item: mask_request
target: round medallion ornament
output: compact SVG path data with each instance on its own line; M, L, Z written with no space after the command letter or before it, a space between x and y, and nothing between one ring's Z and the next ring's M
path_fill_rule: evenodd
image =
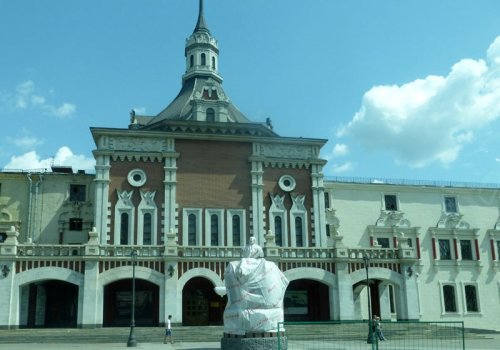
M127 179L129 184L134 187L138 187L142 186L146 183L147 177L145 172L141 169L132 169L128 174Z
M292 176L288 175L284 175L280 177L279 182L279 186L282 190L286 192L290 192L294 190L296 186L296 182L294 178Z

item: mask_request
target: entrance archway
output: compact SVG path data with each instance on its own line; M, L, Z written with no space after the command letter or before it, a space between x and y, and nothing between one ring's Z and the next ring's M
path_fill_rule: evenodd
M130 325L132 305L132 279L126 279L111 283L105 286L104 291L104 307L103 314L104 318L103 323L103 327L121 327ZM135 303L135 326L159 326L159 288L156 284L140 279L136 279L135 294L136 294Z
M215 286L208 279L201 277L195 277L188 281L183 288L182 297L183 326L194 326L221 325L223 322L223 312L227 301L227 297L222 298L215 293L214 288Z
M72 328L77 326L78 302L78 286L67 282L55 280L36 282L25 286L28 294L27 319L27 328L41 327L48 328Z
M318 281L303 279L299 279L290 282L285 293L284 300L284 315L285 321L326 321L330 319L330 309L329 290L328 286Z

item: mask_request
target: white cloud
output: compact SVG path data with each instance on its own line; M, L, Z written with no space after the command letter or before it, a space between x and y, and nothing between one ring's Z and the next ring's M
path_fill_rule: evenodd
M14 138L8 138L9 141L19 147L28 148L32 148L35 146L43 144L43 141L35 137L31 136L22 136L24 137Z
M344 173L350 171L354 169L354 163L350 162L346 162L342 164L333 164L332 168L331 168L333 173L335 174L338 173Z
M72 166L74 170L94 170L95 162L94 158L88 158L83 155L77 155L72 152L68 146L62 146L53 158L40 159L40 156L34 151L27 152L20 156L12 156L9 163L3 168L6 169L20 170L41 169L50 169L51 165Z
M35 94L36 89L34 81L29 80L17 85L13 100L15 108L20 109L26 109L31 108L35 110L39 110L45 114L61 118L71 117L76 111L76 106L71 103L65 102L58 106L48 103L46 97L39 94ZM49 94L53 94L52 88Z
M348 146L345 144L336 144L333 149L332 154L333 156L338 157L346 155L348 152Z
M439 162L446 165L456 160L463 148L474 140L477 131L485 128L495 120L500 118L500 53L500 36L488 47L486 60L463 59L454 65L447 76L431 76L398 86L375 86L365 93L361 107L350 122L338 131L337 136L351 135L358 139L367 149L374 150L386 149L394 153L397 162L407 164L413 167L422 167L434 162Z
M133 109L137 115L145 115L146 113L146 107L134 107Z

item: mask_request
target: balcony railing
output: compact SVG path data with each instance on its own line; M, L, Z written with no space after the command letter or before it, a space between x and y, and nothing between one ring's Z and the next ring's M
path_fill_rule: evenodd
M38 244L19 244L17 247L17 251L19 256L56 257L60 257L81 256L85 255L85 246L79 245L60 245Z

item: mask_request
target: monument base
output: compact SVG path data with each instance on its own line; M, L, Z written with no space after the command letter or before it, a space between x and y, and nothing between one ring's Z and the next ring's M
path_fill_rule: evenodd
M281 343L280 350L287 350L287 340L286 336L274 337L231 337L231 335L224 334L224 336L221 340L221 350L278 350L278 341Z

